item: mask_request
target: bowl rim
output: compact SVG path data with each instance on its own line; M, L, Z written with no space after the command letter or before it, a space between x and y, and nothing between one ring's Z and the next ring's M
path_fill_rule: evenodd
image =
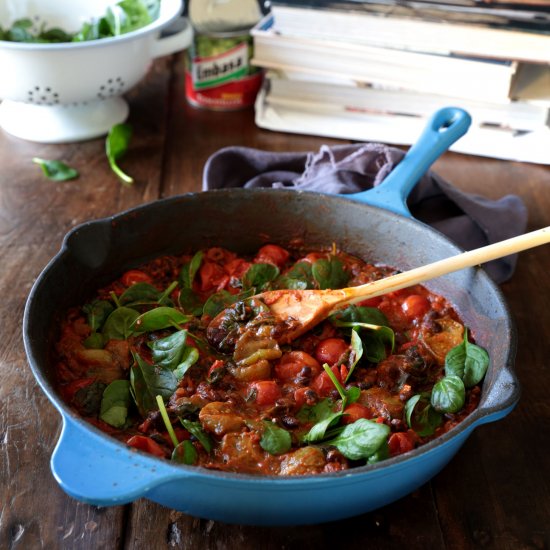
M498 286L482 268L467 268L476 271L484 283L489 285L498 298L503 310L510 334L509 348L504 363L498 366L498 372L505 371L511 376L515 384L514 391L504 402L483 406L483 402L488 393L483 382L481 399L477 408L458 424L443 434L409 452L386 459L374 464L367 464L342 471L294 476L263 475L220 471L199 466L175 464L168 460L156 457L143 451L132 449L132 453L136 453L144 459L150 460L153 466L160 463L172 470L175 477L199 476L207 478L254 482L275 481L286 484L298 484L303 480L329 480L361 476L400 466L404 462L422 460L461 435L466 439L475 428L494 419L487 418L500 412L505 416L514 408L519 399L521 391L514 367L517 348L517 330L507 302ZM213 194L232 195L236 193L310 195L351 202L365 208L380 212L401 223L418 223L437 238L446 240L448 244L458 252L463 251L447 237L435 229L414 218L407 218L383 208L352 200L343 195L333 195L310 191L266 188L231 188L185 193L159 199L132 207L109 216L85 221L71 228L64 236L60 250L51 258L36 279L26 301L23 319L23 339L28 363L41 389L62 417L62 422L76 424L81 430L90 430L111 446L127 451L129 447L82 418L65 403L55 388L47 379L33 352L33 345L29 333L29 327L33 298L48 271L64 257L70 253L68 243L72 237L84 228L96 226L115 225L118 220L188 198Z
M183 0L161 0L162 4L166 3L168 6L166 13L160 12L159 16L152 22L145 26L130 32L116 36L79 42L45 43L36 43L16 42L0 40L0 50L4 48L9 50L13 50L29 52L36 51L69 51L87 48L105 47L139 39L161 30L172 23L181 16L183 5Z

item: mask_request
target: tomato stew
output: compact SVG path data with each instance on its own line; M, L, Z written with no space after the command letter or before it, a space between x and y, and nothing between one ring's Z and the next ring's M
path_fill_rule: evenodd
M90 423L133 448L180 463L225 471L271 475L297 475L327 473L373 463L411 450L448 431L478 406L481 382L488 366L487 352L476 345L449 302L419 285L345 308L289 345L280 345L274 336L268 307L253 296L267 289L337 288L362 284L395 273L391 267L372 265L336 249L303 253L268 243L250 258L215 246L192 255L165 256L130 271L97 293L90 302L67 313L56 349L56 368L59 390L64 400ZM223 311L225 333L209 339L208 323Z

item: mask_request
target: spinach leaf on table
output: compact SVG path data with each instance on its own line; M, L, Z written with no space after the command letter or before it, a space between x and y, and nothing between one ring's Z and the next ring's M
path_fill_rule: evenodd
M31 160L40 166L44 175L49 179L53 181L66 181L76 179L79 175L78 171L61 161L55 160L48 160L35 157Z
M116 174L124 185L129 186L134 183L134 179L122 171L118 165L118 161L124 156L128 149L132 134L131 126L127 124L115 124L110 130L107 136L105 144L107 158L112 171Z

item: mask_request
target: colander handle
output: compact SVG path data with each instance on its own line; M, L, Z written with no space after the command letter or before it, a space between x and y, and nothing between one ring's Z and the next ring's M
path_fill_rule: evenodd
M63 413L63 425L60 437L51 457L51 470L56 480L64 491L72 497L84 502L99 506L108 506L125 504L147 495L149 491L176 478L180 479L187 474L183 468L177 470L168 463L122 445L114 440L110 440L81 425L84 422Z
M169 33L162 34L153 45L152 52L152 56L155 58L172 54L185 49L190 46L193 36L193 31L190 23L188 19L184 17L180 17L174 24L169 27Z

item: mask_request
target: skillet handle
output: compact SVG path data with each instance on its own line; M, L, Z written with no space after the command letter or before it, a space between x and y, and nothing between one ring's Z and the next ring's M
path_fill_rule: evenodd
M125 504L143 496L159 485L169 482L176 477L181 478L186 473L182 467L176 474L173 466L124 446L114 440L109 440L80 425L83 421L63 415L63 424L60 437L51 457L51 470L56 480L65 492L72 497L84 502L99 506L108 506Z
M445 107L435 112L425 128L419 139L409 150L405 156L380 185L363 192L346 195L347 198L383 208L407 217L412 217L406 203L407 197L417 183L437 158L442 154L455 142L466 133L471 123L471 117L465 110L455 107Z

